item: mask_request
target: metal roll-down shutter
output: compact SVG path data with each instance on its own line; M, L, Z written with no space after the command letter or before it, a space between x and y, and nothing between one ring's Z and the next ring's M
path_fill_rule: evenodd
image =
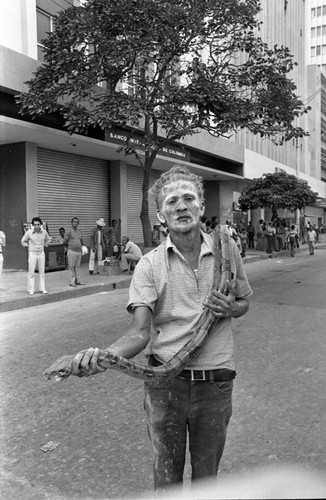
M109 162L97 159L38 148L37 153L37 180L38 214L48 226L51 237L58 237L58 229L62 226L67 229L71 227L71 219L76 216L80 219L80 229L84 235L85 243L89 244L91 230L95 227L96 219L103 217L107 225L109 221Z

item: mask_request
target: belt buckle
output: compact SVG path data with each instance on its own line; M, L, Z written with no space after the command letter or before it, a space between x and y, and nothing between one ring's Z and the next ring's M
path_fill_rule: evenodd
M191 381L206 381L206 375L205 370L191 370ZM199 373L198 374L198 376L196 375L195 377L195 372ZM201 371L201 375L200 377L200 373Z

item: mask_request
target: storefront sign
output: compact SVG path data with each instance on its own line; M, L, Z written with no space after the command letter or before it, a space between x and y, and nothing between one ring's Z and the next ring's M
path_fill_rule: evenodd
M143 150L145 149L142 136L130 135L125 131L116 129L109 129L106 133L106 140L120 145L129 142L130 146ZM180 146L174 144L165 146L157 153L164 156L166 156L181 159L186 161L190 161L190 153Z

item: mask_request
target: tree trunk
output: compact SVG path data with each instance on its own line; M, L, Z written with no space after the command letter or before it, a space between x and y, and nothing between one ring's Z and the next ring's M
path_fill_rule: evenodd
M144 247L152 247L152 230L151 223L149 215L148 206L148 190L150 186L150 175L153 163L156 155L152 157L152 155L149 156L145 155L145 161L143 171L142 196L142 203L140 217L142 224L144 243Z
M275 206L270 207L272 208L272 221L276 220L278 218L278 214L277 210Z

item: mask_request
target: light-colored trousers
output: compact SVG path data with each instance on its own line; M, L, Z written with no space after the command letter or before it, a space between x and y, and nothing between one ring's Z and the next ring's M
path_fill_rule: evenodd
M128 266L129 261L138 262L140 259L135 254L131 253L122 253L121 256L121 269L123 270L127 270L129 266L129 264Z
M3 259L4 261L2 253L0 253L0 276L1 276L3 268Z
M103 252L102 245L98 245L100 246L95 250L91 249L90 252L89 267L89 271L93 271L98 272L98 262L103 260ZM96 260L96 256L97 254L97 258Z
M35 292L35 272L36 266L38 266L39 278L39 291L41 292L45 291L45 255L44 251L29 251L28 266L28 292Z
M68 249L67 253L68 265L70 276L70 284L75 284L80 281L80 266L81 262L82 252L76 252L69 249Z
M308 246L310 254L310 255L314 254L315 245L315 241L312 241L308 240Z

